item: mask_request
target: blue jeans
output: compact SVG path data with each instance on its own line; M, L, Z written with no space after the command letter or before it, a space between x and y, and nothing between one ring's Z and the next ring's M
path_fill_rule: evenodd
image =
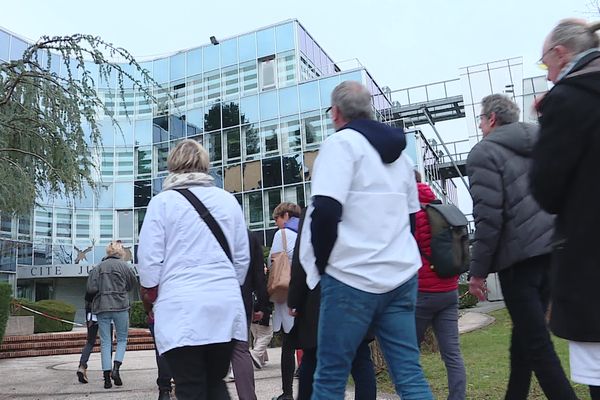
M415 308L417 289L417 280L416 276L392 291L382 294L373 294L353 288L326 274L321 277L321 303L318 334L317 365L313 388L312 400L344 400L346 384L355 355L370 326L376 335L387 362L397 392L403 400L434 400L420 365L415 323Z
M102 312L97 314L98 323L101 342L101 352L102 370L107 371L112 370L111 354L112 342L111 321L114 323L117 341L117 343L114 361L122 362L124 357L127 343L129 320L129 314L128 309L124 311L112 312Z

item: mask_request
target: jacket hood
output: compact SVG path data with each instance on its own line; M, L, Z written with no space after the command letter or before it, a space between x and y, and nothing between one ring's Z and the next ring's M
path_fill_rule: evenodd
M435 195L431 189L427 184L420 182L417 183L419 202L423 204L428 204L437 199Z
M402 128L393 128L387 125L374 120L359 119L352 121L341 129L352 129L362 134L376 150L384 163L389 164L397 160L406 146L406 140L404 132Z
M285 222L284 227L289 229L297 233L298 231L299 222L299 218L295 217L291 217L288 219L289 220Z
M500 126L492 131L492 132L482 140L495 143L507 148L515 153L525 156L530 156L538 137L538 127L532 124L519 122L509 124Z

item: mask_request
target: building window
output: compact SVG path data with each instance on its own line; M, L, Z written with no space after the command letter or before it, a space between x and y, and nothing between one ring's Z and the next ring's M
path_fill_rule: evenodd
M84 210L77 210L75 220L75 237L78 239L89 239L91 236L91 212Z
M117 238L121 239L126 238L133 238L133 231L134 215L133 210L117 210Z
M240 78L241 82L242 96L255 93L257 92L258 84L257 66L256 61L251 61L240 65Z
M52 223L53 215L52 211L48 211L43 209L36 209L35 214L35 236L37 237L52 238Z
M263 124L260 129L260 134L262 139L264 151L265 156L271 155L278 154L279 150L278 137L278 124L277 119L273 121L268 121Z
M113 211L99 211L98 214L99 225L98 223L99 231L99 236L101 240L113 240Z
M56 209L56 239L72 239L72 215L70 210L62 210Z
M244 208L245 216L247 224L250 229L259 229L264 227L263 206L262 198L262 194L259 190L258 192L244 193Z
M260 90L263 91L276 88L275 57L273 56L263 58L258 61L259 67L259 76Z
M262 160L263 182L263 187L267 188L268 187L279 186L282 184L281 163L281 157L274 157Z

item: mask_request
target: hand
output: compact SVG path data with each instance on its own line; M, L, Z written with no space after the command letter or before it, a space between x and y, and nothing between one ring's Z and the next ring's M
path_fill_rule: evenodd
M487 290L485 280L486 279L482 278L471 276L469 280L469 292L473 295L477 297L481 301L485 301L486 299Z
M265 314L261 311L256 311L258 312L254 312L253 315L252 321L259 321L263 319L264 315Z
M296 317L298 313L297 313L296 309L288 308L289 315L295 317Z

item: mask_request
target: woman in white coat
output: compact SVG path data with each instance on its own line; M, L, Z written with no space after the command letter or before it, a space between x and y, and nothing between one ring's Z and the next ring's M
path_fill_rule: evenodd
M287 302L279 303L275 302L273 314L273 331L276 332L283 329L283 340L281 354L282 394L272 399L275 400L293 400L293 379L295 367L294 357L295 349L295 345L290 334L294 324L294 317L290 315L287 304ZM296 204L288 202L283 202L276 207L273 213L273 217L279 230L275 233L269 256L269 264L273 254L284 251L283 236L281 232L285 230L286 248L290 264L291 265L297 234L300 215L301 211L300 207Z
M167 163L170 173L163 183L163 191L151 200L141 229L138 252L139 274L142 288L142 297L154 314L156 343L159 353L165 355L175 381L177 398L181 400L212 399L230 399L223 380L228 370L234 340L247 341L247 321L240 290L249 266L249 252L248 237L242 210L233 195L213 185L213 178L207 174L209 163L208 154L200 144L192 140L183 140L170 152ZM179 189L186 189L204 204L222 231L227 243L223 248L205 221ZM230 255L226 254L225 247L229 249Z

